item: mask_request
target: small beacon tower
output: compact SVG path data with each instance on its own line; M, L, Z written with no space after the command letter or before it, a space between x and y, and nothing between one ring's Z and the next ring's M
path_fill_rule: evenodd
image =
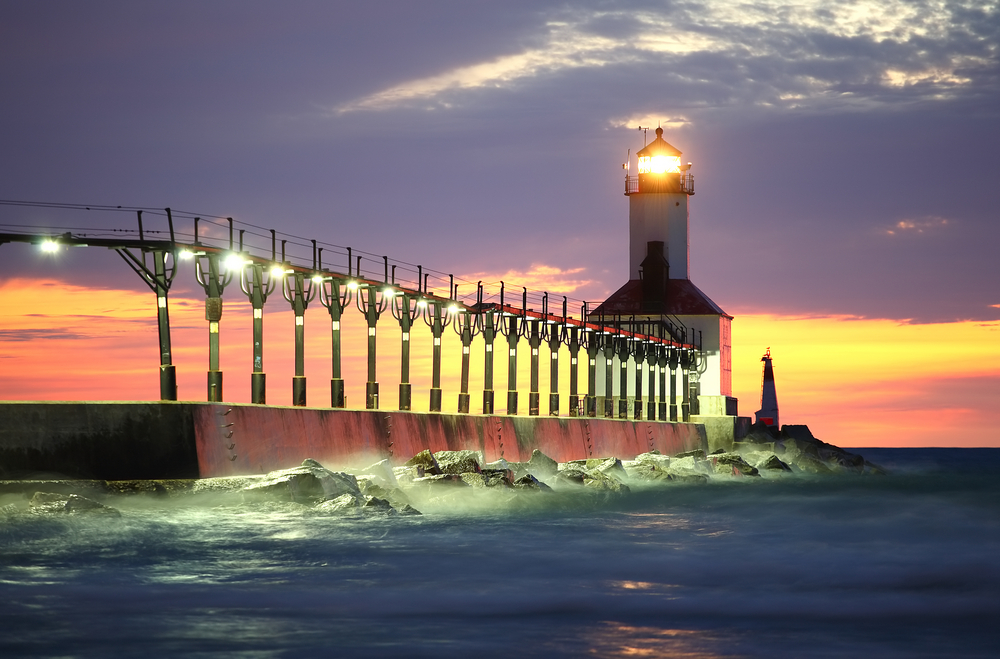
M772 360L769 347L761 360L764 364L763 371L761 393L761 409L755 413L755 422L761 422L770 427L779 428L778 402L777 402Z

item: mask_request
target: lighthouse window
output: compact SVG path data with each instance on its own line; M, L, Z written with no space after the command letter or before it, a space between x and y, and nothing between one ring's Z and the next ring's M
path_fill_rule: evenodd
M675 156L655 155L657 156L645 156L638 158L639 173L652 173L656 174L669 173L676 173L680 171L680 158Z

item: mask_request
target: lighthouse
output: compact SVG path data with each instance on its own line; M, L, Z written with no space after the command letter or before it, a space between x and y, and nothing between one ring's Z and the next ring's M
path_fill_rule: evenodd
M689 250L689 200L695 194L691 162L683 164L681 151L663 139L663 128L656 128L654 140L635 153L635 162L626 163L625 190L629 208L629 234L628 281L588 315L590 320L644 332L656 330L682 344L695 345L698 349L689 370L672 374L670 406L688 411L669 420L705 422L710 434L719 436L719 446L732 441L736 431L737 401L732 395L731 358L731 324L733 319L691 281ZM608 357L623 369L643 366L621 365L622 358L608 352ZM622 398L637 394L631 386L629 392L616 394ZM615 393L605 391L605 397Z
M629 198L629 279L641 279L642 263L647 255L647 246L651 241L664 242L664 256L670 267L671 277L678 279L689 279L688 204L688 198L694 194L694 179L690 171L692 163L681 164L682 153L662 138L663 130L657 127L654 141L636 153L637 176L626 176L626 194Z

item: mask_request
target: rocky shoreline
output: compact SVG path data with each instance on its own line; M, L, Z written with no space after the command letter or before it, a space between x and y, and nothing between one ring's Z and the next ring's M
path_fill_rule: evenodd
M183 480L125 481L41 480L0 481L0 516L83 514L121 516L114 503L132 497L167 499L184 505L249 506L284 503L310 515L350 517L421 515L421 510L490 509L532 506L542 498L558 497L567 502L595 496L604 498L628 495L633 489L746 478L766 479L839 474L860 476L885 474L885 470L856 454L816 439L806 426L784 426L780 432L759 424L730 451L719 450L706 456L702 449L667 457L654 450L629 460L607 457L559 463L535 449L529 462L484 462L478 451L423 451L396 468L387 459L364 467L335 471L310 458L299 466L262 475Z

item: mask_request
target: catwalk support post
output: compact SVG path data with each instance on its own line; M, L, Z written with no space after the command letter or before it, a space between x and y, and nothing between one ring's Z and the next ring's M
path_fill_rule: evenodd
M157 317L159 356L159 370L160 400L177 401L176 369L172 362L172 354L168 307L168 293L176 272L176 246L173 240L173 223L170 208L166 209L171 239L170 250L160 248L149 249L146 245L142 220L142 211L137 211L139 231L139 246L141 257L135 256L128 247L117 248L116 252L156 295L157 301ZM152 269L147 264L146 253L152 253ZM171 258L169 268L166 262L168 254Z
M419 311L416 300L410 295L405 293L394 296L390 303L393 315L399 323L401 332L401 350L399 400L399 410L409 412L412 408L412 386L410 382L410 354L412 325Z
M206 293L205 317L209 324L209 369L207 375L207 398L209 402L221 402L223 398L223 373L220 367L219 342L220 323L223 310L222 294L225 288L232 280L232 272L223 272L220 266L220 253L212 252L196 259L196 279ZM202 260L208 261L208 269L203 269Z
M266 375L263 369L263 307L269 295L273 292L278 280L284 278L284 270L279 264L267 272L263 263L250 262L241 269L241 289L251 303L252 311L253 352L252 356L251 399L252 404L266 404Z
M284 276L282 290L284 298L290 303L294 316L294 366L295 370L292 383L292 405L297 406L303 406L307 405L306 380L304 369L304 315L309 303L315 298L317 290L313 288L314 282L305 272L295 271L289 276Z
M492 310L487 310L477 317L477 322L482 322L482 331L485 345L484 352L484 380L483 403L483 415L491 415L495 413L494 372L494 343L496 336L495 322L496 316ZM483 299L483 293L482 282L478 284L478 306L482 307Z
M330 276L325 271L321 274L323 282L320 291L320 301L328 309L331 320L331 361L332 365L331 382L331 408L342 409L346 407L346 399L344 383L342 378L341 363L342 344L341 339L341 320L343 312L351 303L351 297L356 288Z

